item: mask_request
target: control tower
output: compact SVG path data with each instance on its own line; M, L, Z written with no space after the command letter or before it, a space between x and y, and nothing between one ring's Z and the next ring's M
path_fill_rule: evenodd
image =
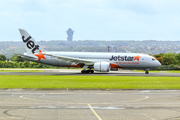
M73 37L73 34L74 32L70 27L66 32L68 36L67 39L68 41L72 41Z

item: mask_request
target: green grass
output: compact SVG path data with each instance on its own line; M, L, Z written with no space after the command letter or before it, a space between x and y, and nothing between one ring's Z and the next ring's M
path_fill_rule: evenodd
M158 73L162 72L173 73L180 73L180 70L173 70L161 71L155 71L151 70L148 72L153 73ZM146 72L143 70L134 70L132 71L139 72Z
M53 88L59 88L64 89L68 88L71 89L180 89L180 77L145 77L125 76L30 76L10 75L0 75L0 88L48 88L46 89Z

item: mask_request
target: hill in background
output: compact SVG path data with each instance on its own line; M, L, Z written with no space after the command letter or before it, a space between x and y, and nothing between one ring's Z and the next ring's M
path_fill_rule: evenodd
M91 40L77 41L67 42L69 41L56 40L52 40L50 41L40 41L38 42L45 50L50 51L59 51L86 52L108 52L108 46L110 46L110 52L114 52L131 53L142 53L155 55L155 54L172 52L175 53L179 53L180 51L180 41L164 41L148 40L140 41L128 40L124 40L104 41L98 41ZM26 52L25 49L24 43L21 41L16 42L14 41L7 41L9 42L2 41L4 42L0 42L0 54L6 55L8 57L6 58L11 58L14 53L22 53Z

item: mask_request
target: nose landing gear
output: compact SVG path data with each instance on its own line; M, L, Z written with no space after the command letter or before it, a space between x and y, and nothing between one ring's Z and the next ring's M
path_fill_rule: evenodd
M149 74L149 71L147 71L151 69L147 68L145 71L145 74Z
M145 74L149 74L149 72L147 71L145 71Z

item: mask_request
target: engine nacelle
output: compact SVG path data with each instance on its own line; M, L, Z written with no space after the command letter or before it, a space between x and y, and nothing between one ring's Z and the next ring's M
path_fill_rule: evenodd
M108 62L99 62L94 64L94 69L95 71L104 72L109 72L110 70L110 63Z

